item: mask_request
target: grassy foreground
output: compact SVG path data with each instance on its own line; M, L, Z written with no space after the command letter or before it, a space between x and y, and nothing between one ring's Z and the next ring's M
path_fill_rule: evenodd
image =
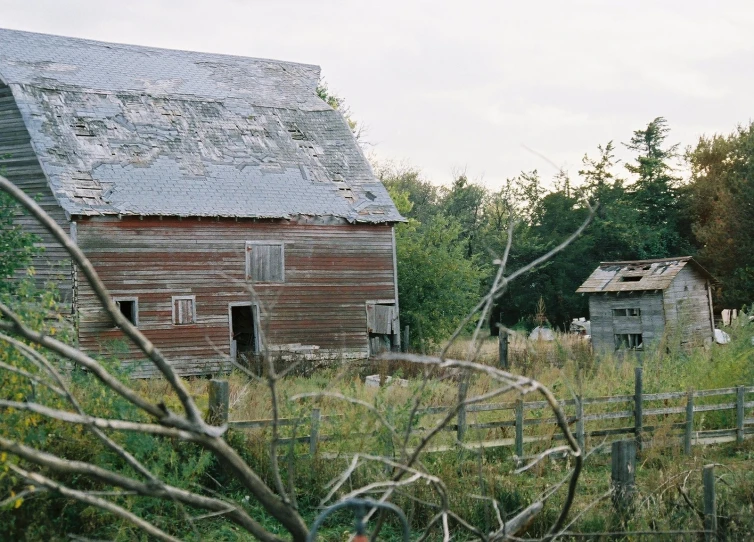
M281 436L307 435L306 421L315 405L326 415L340 415L336 422L323 422L321 431L336 438L322 448L342 455L309 457L307 444L279 449L283 479L295 485L295 500L309 524L315 519L329 482L347 466L351 451L381 455L392 453L389 438L379 433L379 424L361 407L332 398L291 400L298 394L326 391L340 393L371 404L398 430L405 429L414 399L418 396L422 406L451 405L457 396L457 375L436 375L423 386L420 369L405 363L377 363L319 370L308 376L288 376L279 383L280 416L304 420L301 426L284 427ZM638 497L632 514L624 519L615 515L610 498L610 458L601 442L593 439L570 520L573 534L628 530L659 532L701 529L701 469L707 463L717 463L719 526L730 540L744 540L754 535L754 442L693 448L691 456L683 456L678 446L656 447L641 452L637 472ZM497 528L496 512L490 500L494 499L505 519L560 483L571 467L566 459L547 459L527 472L516 474L511 448L487 449L480 453L462 446L448 452L427 454L422 459L425 469L443 480L455 512L484 531ZM634 358L595 360L587 344L572 336L560 336L554 343L530 343L516 336L510 347L511 371L537 378L564 400L578 394L588 397L633 393ZM754 382L753 325L727 329L733 336L732 344L689 352L658 350L643 355L645 393L725 387ZM138 530L97 510L47 493L22 501L10 501L0 512L0 540L71 540L69 535L108 540L147 540ZM243 502L273 531L277 527L246 494L242 487L213 463L212 458L193 445L133 435L118 436L168 482L183 487L203 486L235 502ZM249 540L220 516L190 520L199 513L170 503L127 496L114 497L122 505L187 540ZM17 427L27 427L27 439L38 439L39 446L62 455L125 469L84 431L19 416ZM231 419L242 420L271 418L269 391L266 384L235 371L227 376L231 390ZM270 430L230 431L227 438L267 482L272 484L269 456ZM87 374L72 373L71 384L90 410L107 416L136 416L121 401L100 389ZM435 515L436 494L426 485L416 484L398 492L393 500L406 512L416 533ZM530 526L525 536L541 537L557 516L564 493L560 489ZM353 487L388 478L383 465L366 463L354 472L352 481L329 502ZM347 541L352 520L340 513L321 534L320 540ZM408 379L408 386L365 387L363 376L383 372ZM158 380L131 382L141 393L173 403L168 387ZM206 407L207 379L195 378L186 381L201 406ZM497 340L489 339L484 342L478 360L491 365L497 362ZM468 433L471 440L510 436L509 428ZM469 394L489 392L492 383L485 377L471 379ZM2 494L24 489L4 471L0 476ZM450 353L450 357L463 358L469 346L461 341ZM397 539L397 525L388 523L381 539ZM707 427L727 423L723 416L699 419ZM441 442L454 443L453 431L441 435ZM433 417L420 418L418 425L429 428ZM552 430L539 425L533 429L543 435ZM527 455L541 450L535 445L527 445ZM439 529L429 539L440 539ZM376 430L377 437L362 436Z

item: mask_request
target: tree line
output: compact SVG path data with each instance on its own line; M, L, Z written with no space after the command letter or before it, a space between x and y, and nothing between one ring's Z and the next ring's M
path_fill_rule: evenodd
M615 156L616 144L611 141L584 155L576 177L562 170L548 183L536 169L508 179L495 191L459 172L448 186L439 186L414 167L376 164L375 171L408 221L396 227L401 320L412 327L412 341L418 346L439 342L490 285L494 260L504 252L509 226L515 229L508 267L514 269L547 252L574 231L587 215L590 207L599 204L598 213L587 231L564 252L522 278L516 288L507 290L496 304L491 319L491 332L496 333L495 322L530 327L543 310L551 326L566 330L572 318L588 316L588 299L574 291L602 261L636 260L692 255L720 281L713 293L715 309L738 308L753 301L754 282L754 223L750 220L754 199L754 123L739 127L727 135L704 136L682 152L671 140L668 122L660 116L632 134L622 145L631 152L631 159L623 164Z

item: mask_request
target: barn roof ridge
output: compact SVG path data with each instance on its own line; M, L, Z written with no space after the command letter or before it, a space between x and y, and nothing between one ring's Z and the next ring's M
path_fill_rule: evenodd
M126 88L123 83L128 83L130 71L119 69L117 65L102 61L117 58L126 63L128 68L141 71L140 75L147 75L156 65L169 72L188 63L208 63L213 60L244 65L262 65L267 64L281 68L290 67L292 71L284 74L290 78L297 78L314 90L319 80L320 67L312 64L221 53L204 52L120 43L114 43L91 39L0 28L0 42L4 43L0 55L0 77L8 84L14 83L53 89L78 89L82 92L147 92L151 95L172 94L157 87L145 88L141 85ZM63 61L82 55L87 54L90 65L69 64ZM108 83L100 87L86 84L97 81L91 79L93 75ZM184 95L208 98L206 94L194 89ZM323 110L330 108L326 103L313 101L309 104ZM47 72L43 77L39 77L39 69ZM138 77L129 83L143 83Z
M342 115L316 96L320 68L308 64L121 44L0 29L0 79L10 90L29 133L33 147L57 201L69 215L143 215L257 217L332 216L354 222L390 223L403 220L381 182L377 179Z

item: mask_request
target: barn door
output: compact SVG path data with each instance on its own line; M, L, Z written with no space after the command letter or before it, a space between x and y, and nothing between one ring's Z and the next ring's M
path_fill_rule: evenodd
M229 321L231 358L251 368L257 362L257 358L260 351L260 335L259 323L256 306L250 303L232 303L229 307Z
M369 354L372 356L391 350L394 342L394 334L397 333L397 322L398 316L393 303L368 302L366 306L367 322L367 329L369 340Z

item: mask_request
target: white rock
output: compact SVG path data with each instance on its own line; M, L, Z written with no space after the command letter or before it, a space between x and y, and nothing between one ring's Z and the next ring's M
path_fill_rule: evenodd
M394 378L390 376L386 376L385 381L386 385L397 385L401 387L406 387L409 385L409 381L405 379L398 378ZM379 373L374 375L370 375L365 378L365 385L368 387L380 387L380 377Z
M529 336L529 340L533 340L552 341L556 339L553 332L551 329L539 326L536 326Z
M728 344L730 341L730 335L723 331L719 329L715 329L714 334L715 342L718 344Z

